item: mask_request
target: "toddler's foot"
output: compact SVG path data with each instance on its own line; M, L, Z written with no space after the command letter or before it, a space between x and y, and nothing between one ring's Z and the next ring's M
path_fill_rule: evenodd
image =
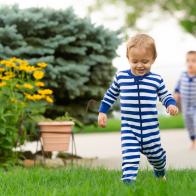
M132 186L135 184L135 180L128 179L124 179L123 182L123 183L127 185Z
M192 150L196 149L196 140L192 140L190 148Z
M164 181L168 180L166 178L166 176L162 176L164 177L160 177L160 180Z
M157 171L159 170L154 170L154 174L156 178L161 180L166 181L165 170Z

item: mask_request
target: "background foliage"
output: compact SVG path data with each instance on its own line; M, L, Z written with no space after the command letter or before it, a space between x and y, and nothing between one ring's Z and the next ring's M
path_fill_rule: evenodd
M58 10L35 8L21 10L16 7L5 7L0 9L0 59L8 58L13 56L23 58L27 60L31 63L44 62L48 63L45 80L46 85L54 91L55 105L50 107L45 116L55 118L56 116L63 115L66 110L69 114L85 123L96 122L98 105L95 101L90 101L88 114L85 111L89 100L101 100L104 92L110 83L115 70L112 66L112 60L116 55L116 50L121 41L118 36L119 32L112 32L106 29L102 26L96 26L87 18L82 19L77 17L71 9L56 11Z
M143 16L147 13L154 12L152 11L157 12L157 9L161 14L160 10L171 14L171 17L175 17L179 22L180 25L188 32L194 35L196 35L196 8L195 4L196 4L195 0L146 0L142 1L132 0L124 0L120 1L116 0L97 0L94 2L96 2L93 6L89 7L90 13L94 10L99 10L103 8L103 6L112 4L116 6L123 5L125 14L126 15L125 20L125 26L128 27L132 27L136 24L137 19Z

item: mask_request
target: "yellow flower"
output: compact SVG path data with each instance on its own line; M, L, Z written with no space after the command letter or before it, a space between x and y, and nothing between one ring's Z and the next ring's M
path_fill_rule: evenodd
M26 60L18 59L18 61L17 62L21 64L19 65L24 65L28 66L29 64L30 63Z
M24 93L25 97L29 100L36 101L38 101L44 98L44 96L39 94L35 94L33 95L26 93Z
M26 93L24 93L24 94L27 99L31 99L32 97L30 94Z
M34 66L29 66L28 68L30 72L33 72L39 70L39 68L37 68Z
M20 88L20 85L18 84L16 84L16 88Z
M36 94L34 94L33 97L34 100L41 100L43 98L42 95Z
M40 87L44 87L46 85L42 82L37 82L36 81L35 86Z
M2 80L10 80L12 78L8 76L3 76L1 77L0 78Z
M26 83L22 85L24 86L22 87L29 89L33 89L33 86L30 84Z
M15 74L12 72L5 72L5 75L4 76L0 76L0 79L3 80L9 80L15 77Z
M34 78L37 80L42 79L44 76L44 72L40 71L35 71L33 74Z
M14 59L13 61L17 63L17 66L15 66L16 71L17 70L28 72L32 72L36 70L38 70L33 66L29 65L28 61L19 59Z
M8 67L12 68L10 67L15 67L16 66L15 63L9 60L2 60L1 59L0 64L6 65L4 66Z
M49 95L53 93L53 91L49 89L41 89L43 90L38 90L38 93L44 95Z
M6 85L6 82L0 82L0 87L2 87Z
M21 64L15 69L21 70L19 71L32 72L38 69L34 68L36 67L25 65L27 64Z
M48 96L46 96L46 101L49 103L53 103L54 102L52 98Z
M9 61L14 62L15 62L19 63L23 61L24 60L14 57L13 57L9 59Z
M5 70L5 68L1 67L0 68L0 72L6 71Z
M37 68L33 66L28 66L27 72L32 72L37 70Z
M33 96L31 94L25 93L24 92L25 97L29 100L34 100Z
M41 68L43 68L47 67L47 64L43 62L39 62L41 63L37 63L37 66Z
M22 64L20 64L16 69L23 71L26 71L27 67L26 65Z
M15 77L15 74L13 72L9 71L5 72L5 74L6 76L11 78Z

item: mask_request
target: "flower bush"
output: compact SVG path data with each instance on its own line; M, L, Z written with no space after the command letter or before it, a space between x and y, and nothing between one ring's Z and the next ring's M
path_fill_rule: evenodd
M44 77L44 71L48 64L42 62L35 65L30 65L28 61L16 58L9 58L11 59L1 60L0 63L0 159L1 165L6 165L11 163L15 164L18 159L17 153L15 153L13 149L19 145L23 144L26 137L26 132L24 122L33 116L43 114L46 108L47 104L52 104L53 100L52 95L53 91L49 89L45 88L45 84L41 81Z

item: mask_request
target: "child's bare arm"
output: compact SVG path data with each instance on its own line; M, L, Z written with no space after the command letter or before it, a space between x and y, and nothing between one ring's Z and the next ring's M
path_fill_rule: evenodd
M173 95L173 96L177 103L179 103L181 98L180 95L180 93L179 92L175 92Z

